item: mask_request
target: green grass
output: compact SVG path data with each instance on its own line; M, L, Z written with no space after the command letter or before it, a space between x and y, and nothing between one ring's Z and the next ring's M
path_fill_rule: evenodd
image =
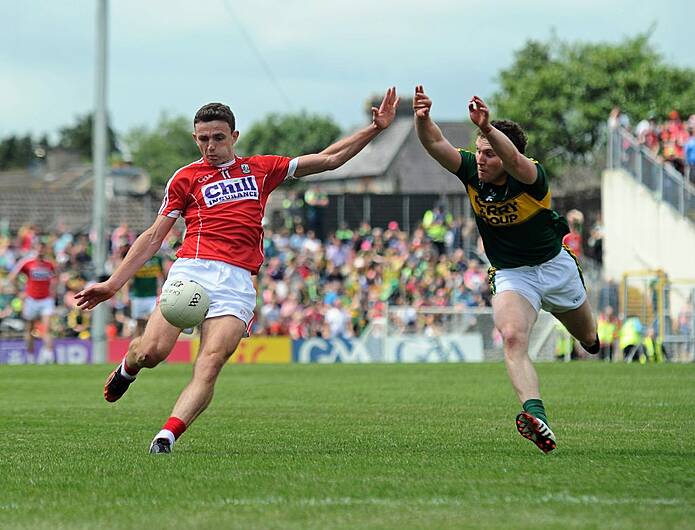
M122 400L111 406L100 395L109 366L0 367L0 528L197 528L351 529L374 528L564 528L630 529L693 528L695 517L695 365L628 366L587 363L538 365L550 420L558 438L558 449L547 457L515 432L514 417L519 409L502 365L334 365L226 366L211 406L176 444L173 455L147 455L148 443L167 417L176 396L191 375L189 366L163 366L143 374Z

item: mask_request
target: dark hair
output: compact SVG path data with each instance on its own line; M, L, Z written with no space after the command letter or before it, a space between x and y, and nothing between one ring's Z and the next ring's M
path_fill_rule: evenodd
M510 139L521 154L525 154L525 149L527 145L527 135L520 125L513 121L509 120L494 120L489 124L501 132ZM479 131L478 136L483 136Z
M200 108L196 113L193 122L194 125L200 122L221 121L228 123L232 132L235 132L235 118L233 113L229 107L221 103L209 103Z

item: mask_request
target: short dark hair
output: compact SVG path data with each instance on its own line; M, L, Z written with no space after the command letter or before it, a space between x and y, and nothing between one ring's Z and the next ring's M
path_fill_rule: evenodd
M516 122L509 120L494 120L489 124L501 132L511 140L520 153L524 154L527 144L528 139L526 134L522 127ZM483 136L479 131L478 136Z
M198 122L223 121L228 123L232 132L235 132L235 117L229 106L221 103L209 103L200 108L196 113L193 122L194 127Z

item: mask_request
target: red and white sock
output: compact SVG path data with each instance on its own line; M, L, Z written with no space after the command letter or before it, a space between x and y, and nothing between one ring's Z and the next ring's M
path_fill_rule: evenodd
M177 439L184 433L187 427L185 423L177 417L171 416L167 421L160 432L154 438L165 438L169 440L172 446Z
M131 366L127 365L126 361L126 357L124 357L121 363L120 368L120 372L123 377L128 380L134 380L139 372L139 369Z

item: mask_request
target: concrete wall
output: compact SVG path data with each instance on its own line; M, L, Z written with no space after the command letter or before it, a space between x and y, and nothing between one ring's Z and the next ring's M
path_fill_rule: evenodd
M625 271L651 269L663 269L671 279L695 278L695 224L678 213L670 206L656 199L650 190L637 182L624 170L605 170L602 177L602 215L604 226L604 245L603 258L605 275L618 280Z

